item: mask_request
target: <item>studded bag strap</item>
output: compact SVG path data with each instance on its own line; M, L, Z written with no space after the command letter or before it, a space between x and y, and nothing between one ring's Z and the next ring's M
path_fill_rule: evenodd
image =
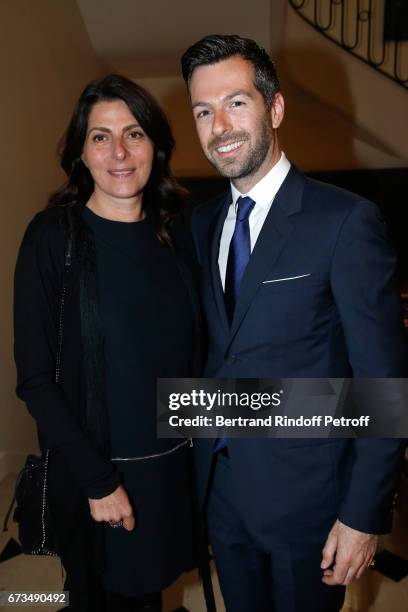
M68 282L68 278L71 268L73 235L72 230L73 221L71 212L67 209L66 214L68 225L68 232L65 250L64 263L63 279L60 297L57 339L57 346L55 368L55 383L60 384L62 361L62 352L64 325L64 312L67 289ZM42 512L41 519L42 541L38 551L32 551L38 554L54 554L51 552L46 552L47 531L46 518L47 489L48 479L48 470L50 454L50 449L46 449L43 455L44 459L44 477L42 485Z
M62 350L64 327L64 312L68 280L71 268L72 252L72 217L70 211L67 209L68 233L65 251L64 267L62 288L60 296L59 313L58 323L57 344L55 371L55 382L60 384L62 359Z

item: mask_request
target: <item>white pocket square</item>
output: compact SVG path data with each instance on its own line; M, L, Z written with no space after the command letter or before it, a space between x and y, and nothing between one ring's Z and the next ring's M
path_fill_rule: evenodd
M307 274L299 275L291 277L288 277L263 281L263 284L273 283L276 282L280 282L284 281L293 280L306 277L311 276L311 272Z

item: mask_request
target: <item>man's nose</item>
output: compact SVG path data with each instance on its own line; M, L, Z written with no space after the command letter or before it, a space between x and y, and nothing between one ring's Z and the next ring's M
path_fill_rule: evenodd
M214 112L212 130L215 136L219 136L230 130L232 126L230 119L225 111L221 110Z

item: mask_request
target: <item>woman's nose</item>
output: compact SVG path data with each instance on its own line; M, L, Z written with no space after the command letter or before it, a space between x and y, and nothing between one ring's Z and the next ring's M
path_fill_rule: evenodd
M121 139L119 139L113 142L113 149L112 154L115 159L122 160L126 157L126 148L123 143Z

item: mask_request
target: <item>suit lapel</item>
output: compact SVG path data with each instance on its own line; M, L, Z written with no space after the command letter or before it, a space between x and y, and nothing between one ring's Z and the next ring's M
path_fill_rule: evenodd
M222 326L229 332L229 324L225 307L224 294L221 281L218 262L220 241L224 223L231 201L231 195L229 191L224 197L220 205L219 211L212 227L212 233L210 251L210 261L212 285L215 301Z
M256 293L261 286L262 282L267 276L269 271L274 265L282 250L285 246L293 230L293 225L289 216L301 210L301 202L305 178L292 166L286 178L278 192L270 209L252 253L242 281L231 327L231 340L235 336Z

